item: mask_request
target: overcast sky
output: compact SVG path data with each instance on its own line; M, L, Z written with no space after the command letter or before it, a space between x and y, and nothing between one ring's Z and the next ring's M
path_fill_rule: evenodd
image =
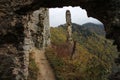
M50 21L50 26L54 27L60 25L60 24L64 24L66 20L65 17L66 10L70 10L71 14L72 21L73 23L82 24L89 22L100 23L99 21L91 17L88 18L86 10L82 9L79 7L64 7L62 8L51 8L49 9Z

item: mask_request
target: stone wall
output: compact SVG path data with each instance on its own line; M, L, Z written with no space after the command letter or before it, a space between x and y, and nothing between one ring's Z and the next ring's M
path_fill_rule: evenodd
M33 44L31 44L35 47L39 48L40 49L45 49L43 48L48 47L46 46L50 44L50 33L49 18L49 12L47 11L50 11L46 8L40 8L40 9L33 12L31 16L30 14L30 21L28 23L28 27L31 34L31 40Z
M25 70L27 69L27 67L25 61L26 53L25 55L23 44L24 46L24 36L25 36L24 32L25 28L24 29L25 24L23 24L27 22L27 18L24 17L26 16L13 15L15 16L7 15L3 17L0 17L1 22L0 27L1 28L0 35L0 63L3 64L0 69L3 70L0 73L1 75L0 76L1 80L6 80L4 79L10 80L23 79L27 73Z
M32 13L32 12L27 14L27 15L10 14L6 14L6 16L0 16L0 51L0 64L2 64L0 67L0 80L27 80L28 73L29 58L29 54L32 49L33 48L35 47L43 50L49 43L50 45L50 34L49 21L48 9L46 8L40 8L40 9Z

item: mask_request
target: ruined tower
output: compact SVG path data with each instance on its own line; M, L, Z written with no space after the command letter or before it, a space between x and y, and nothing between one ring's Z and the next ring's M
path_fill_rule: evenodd
M69 10L67 10L66 13L66 21L67 35L67 42L70 49L68 50L72 50L70 52L70 59L72 59L74 54L75 54L76 43L77 42L73 40L72 35L72 25L71 18L71 14Z
M69 10L67 10L66 13L66 21L67 33L67 40L68 42L72 42L72 29L71 18L71 14Z

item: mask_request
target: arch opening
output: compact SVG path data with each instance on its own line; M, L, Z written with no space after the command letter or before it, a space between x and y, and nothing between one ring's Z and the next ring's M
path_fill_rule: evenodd
M65 14L66 10L70 10L71 13L72 23L76 23L80 25L87 23L92 23L101 24L103 23L98 20L92 17L88 17L87 12L86 10L81 8L82 7L76 6L77 7L67 6L69 7L66 6L62 8L50 8L49 10L50 22L50 26L55 26L53 27L58 26L61 24L65 24L66 20L65 22Z

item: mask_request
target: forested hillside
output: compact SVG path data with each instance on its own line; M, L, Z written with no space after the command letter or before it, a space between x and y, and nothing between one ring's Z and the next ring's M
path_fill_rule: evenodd
M77 42L76 44L75 53L72 60L69 57L69 51L66 40L66 29L65 25L61 25L58 27L52 28L51 26L51 38L52 46L46 50L46 55L51 64L56 75L57 80L107 80L107 77L108 75L111 71L114 59L116 57L117 53L116 47L114 46L112 46L112 41L108 40L104 37L105 35L104 29L103 25L100 25L89 23L82 25L83 26L73 23L72 25L73 33L72 38L73 36L73 40Z

